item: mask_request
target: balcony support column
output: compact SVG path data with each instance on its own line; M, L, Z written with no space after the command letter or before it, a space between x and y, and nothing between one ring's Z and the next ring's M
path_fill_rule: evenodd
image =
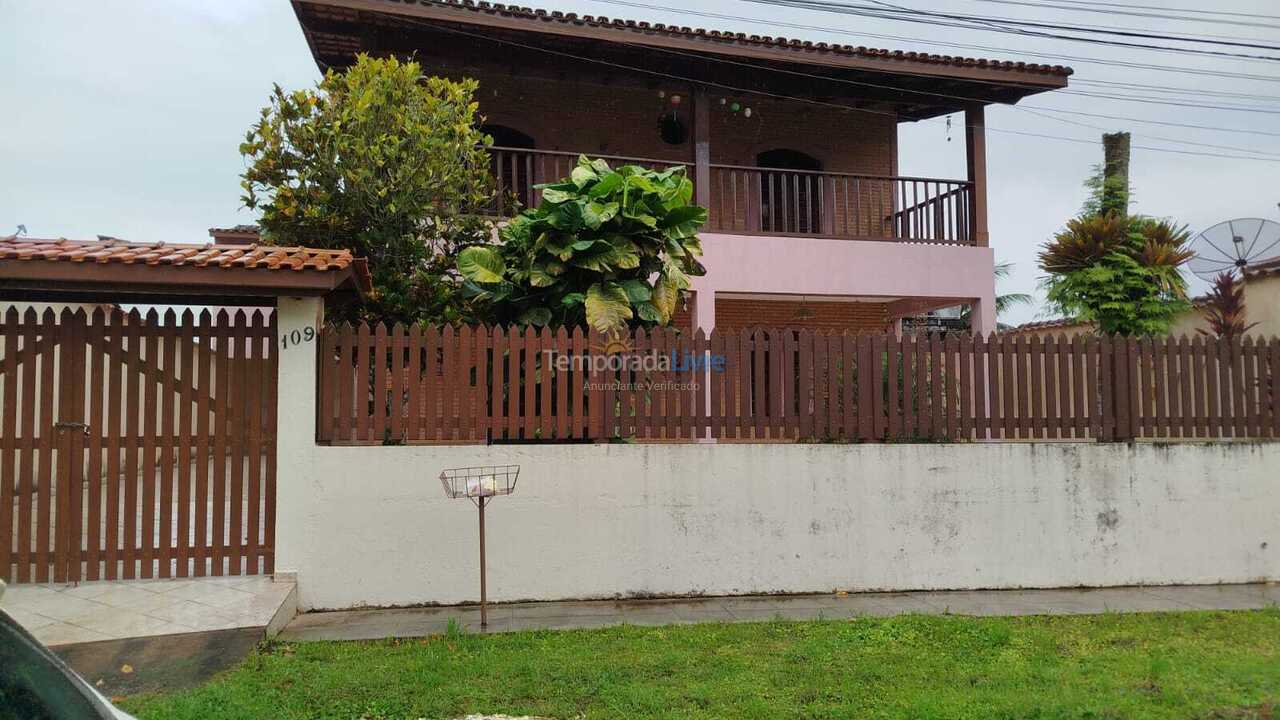
M711 102L705 86L695 85L692 92L694 136L694 183L696 204L709 209L711 192L710 167L711 160L710 141L710 114Z
M982 104L971 104L966 107L964 114L968 179L972 184L969 202L969 224L973 234L971 244L984 248L989 245L985 135L985 110Z

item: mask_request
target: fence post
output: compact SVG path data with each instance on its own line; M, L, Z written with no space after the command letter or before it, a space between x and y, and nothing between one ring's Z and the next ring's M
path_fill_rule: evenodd
M318 342L312 341L278 348L277 409L277 454L275 567L277 576L296 576L311 533L307 526L308 504L314 493L307 489L315 476L312 464L317 436ZM292 298L280 297L277 308L278 337L289 337L295 329L303 336L317 337L322 326L324 304L322 298Z

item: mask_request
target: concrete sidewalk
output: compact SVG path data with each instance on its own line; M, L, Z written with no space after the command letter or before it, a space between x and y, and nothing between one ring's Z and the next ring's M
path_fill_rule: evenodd
M1098 614L1112 612L1260 609L1280 604L1280 584L1140 587L1088 589L964 591L774 596L745 596L684 599L515 603L490 606L488 632L540 629L592 628L623 624L660 625L685 623L828 619L844 619L861 616L889 616L908 613L989 616ZM298 616L278 635L280 640L356 640L434 635L444 632L452 619L469 631L480 632L477 606L451 606L318 612Z
M296 614L296 590L293 581L276 581L262 574L213 577L99 581L77 583L12 585L6 589L1 607L40 642L53 646L255 627L260 633L277 629Z

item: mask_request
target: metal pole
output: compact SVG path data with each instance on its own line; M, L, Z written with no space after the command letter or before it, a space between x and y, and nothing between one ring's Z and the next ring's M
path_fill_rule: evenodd
M481 628L487 628L487 598L486 575L485 546L485 498L481 496L478 503L479 513L479 543L480 565L480 592L481 598L480 602Z

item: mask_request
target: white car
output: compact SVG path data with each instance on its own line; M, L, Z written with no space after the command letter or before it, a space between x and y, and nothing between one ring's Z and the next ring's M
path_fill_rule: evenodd
M23 628L0 606L0 717L32 720L135 720L132 716L117 709L80 676ZM4 596L5 583L0 580L0 602Z

